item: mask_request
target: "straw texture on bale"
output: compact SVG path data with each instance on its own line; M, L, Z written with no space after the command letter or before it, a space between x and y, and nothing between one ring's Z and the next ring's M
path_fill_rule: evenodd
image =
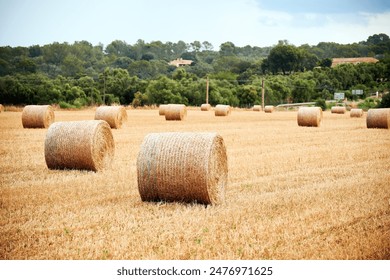
M165 111L168 105L166 104L162 104L160 105L159 106L159 114L160 116L164 116L165 115Z
M0 113L4 112L4 107L1 103L0 106Z
M262 106L260 105L254 105L253 107L253 111L261 111L262 110Z
M127 121L127 114L126 109L122 106L101 106L96 109L95 116L95 120L103 120L107 122L110 126L112 128L116 129L120 128L125 121Z
M264 107L264 112L267 113L272 113L274 110L274 106L270 105L268 105Z
M320 126L322 119L322 114L323 116L322 109L319 107L300 107L298 111L297 117L297 121L299 126L318 127Z
M77 169L99 171L104 169L110 166L114 155L114 141L111 129L107 122L100 120L89 120L85 121L57 122L49 126L45 141L45 158L48 169Z
M181 104L170 104L166 107L165 112L165 119L169 121L172 120L179 121L184 120L187 115L187 109L185 105Z
M225 105L220 104L216 105L215 110L215 116L226 116L230 115L231 111L231 107L229 105Z
M332 106L331 109L331 113L340 114L345 114L346 110L347 109L343 106Z
M354 108L350 110L350 117L354 117L359 118L363 116L363 111L362 109L358 109Z
M202 104L201 107L201 111L209 111L211 109L211 105L209 104Z
M152 133L147 135L143 140L137 160L137 178L139 191L142 201L162 201L195 202L205 204L220 204L224 202L224 195L227 182L228 172L227 156L224 142L222 137L216 133L171 132L166 133Z
M389 129L390 127L390 109L388 108L382 108L380 109L369 109L367 113L366 124L367 124L367 128L382 128Z
M51 105L29 105L25 106L22 112L22 123L24 128L47 128L54 122L55 118L54 111Z

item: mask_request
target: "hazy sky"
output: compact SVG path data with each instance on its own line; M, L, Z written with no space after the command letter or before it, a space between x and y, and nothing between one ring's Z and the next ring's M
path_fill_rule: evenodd
M209 41L217 51L221 43L229 41L240 47L247 45L264 47L274 45L280 40L286 40L297 46L304 44L316 45L320 42L352 43L366 40L370 35L384 33L390 36L390 0L384 0L190 0L119 0L99 1L77 0L0 0L0 46L29 46L37 44L41 45L57 42L69 42L86 40L95 45L101 42L105 46L114 40L121 40L133 45L139 39L149 42L159 40L163 42L175 42L182 40L187 43L197 40L201 42Z

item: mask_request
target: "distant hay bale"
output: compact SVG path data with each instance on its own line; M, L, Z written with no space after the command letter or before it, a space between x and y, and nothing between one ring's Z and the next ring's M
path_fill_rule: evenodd
M107 122L110 126L112 128L116 129L120 128L125 121L127 121L127 114L126 109L122 106L101 106L96 109L95 116L95 120L103 120Z
M366 124L367 124L367 128L383 128L387 129L390 128L390 109L388 108L383 108L381 109L369 109L367 113Z
M0 113L4 112L4 110L5 110L3 105L1 103L0 106Z
M270 105L268 105L264 107L264 112L267 113L272 113L274 110L274 106Z
M187 115L187 109L185 105L181 104L170 104L166 107L165 112L165 119L169 121L171 120L175 120L179 121L184 120Z
M209 104L202 104L201 107L201 111L209 111L211 109L211 105Z
M253 107L253 111L262 111L262 106L260 105L254 105Z
M331 109L331 113L340 114L345 114L346 110L347 109L343 106L332 106Z
M352 108L350 111L350 117L354 117L359 118L363 116L363 110L361 109Z
M168 105L166 104L162 104L160 105L159 106L159 114L160 116L164 116L165 115L165 111Z
M142 201L162 201L195 202L205 204L218 204L223 203L228 174L227 154L224 142L222 137L216 133L171 132L166 133L149 133L144 139L139 152L137 160L137 172L138 188Z
M54 122L55 118L54 111L51 105L28 105L26 106L25 106L22 112L22 123L24 128L47 128Z
M319 127L321 122L323 113L322 114L322 109L319 107L300 107L297 114L297 121L299 126Z
M48 130L45 141L45 158L48 169L79 169L97 171L102 170L110 166L114 155L114 141L110 126L104 120L88 120L84 121L58 122L51 125Z
M215 111L215 116L227 116L231 114L231 107L229 105L225 105L219 104L217 106L216 104Z

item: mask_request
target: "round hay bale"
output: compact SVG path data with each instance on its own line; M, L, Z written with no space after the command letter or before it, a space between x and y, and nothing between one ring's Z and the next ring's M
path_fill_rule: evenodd
M1 103L0 106L0 113L4 112L4 110L5 110L3 105Z
M215 111L215 116L227 116L231 114L231 107L229 105L225 105L219 104L217 106L216 104Z
M211 109L211 105L209 104L202 104L201 107L201 111L209 111Z
M390 128L390 109L388 108L383 108L381 109L369 109L367 113L366 124L367 124L367 128L383 128L387 129Z
M103 120L107 122L110 126L112 128L117 129L121 127L123 123L127 120L127 114L126 109L122 106L101 106L96 109L95 116L95 120Z
M97 171L102 170L110 166L114 155L114 141L111 129L107 122L100 120L88 120L84 121L58 122L51 125L48 130L45 141L45 158L48 169L79 169Z
M162 104L160 105L159 106L159 114L160 116L164 116L165 115L165 111L168 105L166 104Z
M340 114L345 114L346 110L347 109L343 106L332 106L331 109L331 113Z
M268 105L264 107L264 112L267 113L272 113L274 110L274 106L270 105Z
M142 201L162 201L194 202L206 204L218 204L223 203L228 174L227 154L224 142L222 137L216 133L171 132L169 133L152 133L147 135L143 140L137 160L137 172L138 188Z
M319 127L322 119L322 109L319 107L300 107L298 111L297 118L298 125L300 126Z
M260 105L254 105L253 107L253 111L262 111L262 106Z
M28 105L26 106L25 106L22 112L22 123L24 128L47 128L54 122L55 118L54 111L51 105Z
M350 111L350 117L354 117L359 118L363 116L363 110L361 109L352 108Z
M187 110L185 105L181 104L170 104L166 107L165 112L165 119L169 121L172 120L177 120L179 121L184 120L187 115Z

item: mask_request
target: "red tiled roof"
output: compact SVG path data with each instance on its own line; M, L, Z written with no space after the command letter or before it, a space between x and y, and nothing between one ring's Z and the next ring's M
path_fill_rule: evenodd
M333 58L331 67L334 67L340 64L351 63L351 64L366 63L375 63L379 61L379 60L372 57L358 57L354 58Z

